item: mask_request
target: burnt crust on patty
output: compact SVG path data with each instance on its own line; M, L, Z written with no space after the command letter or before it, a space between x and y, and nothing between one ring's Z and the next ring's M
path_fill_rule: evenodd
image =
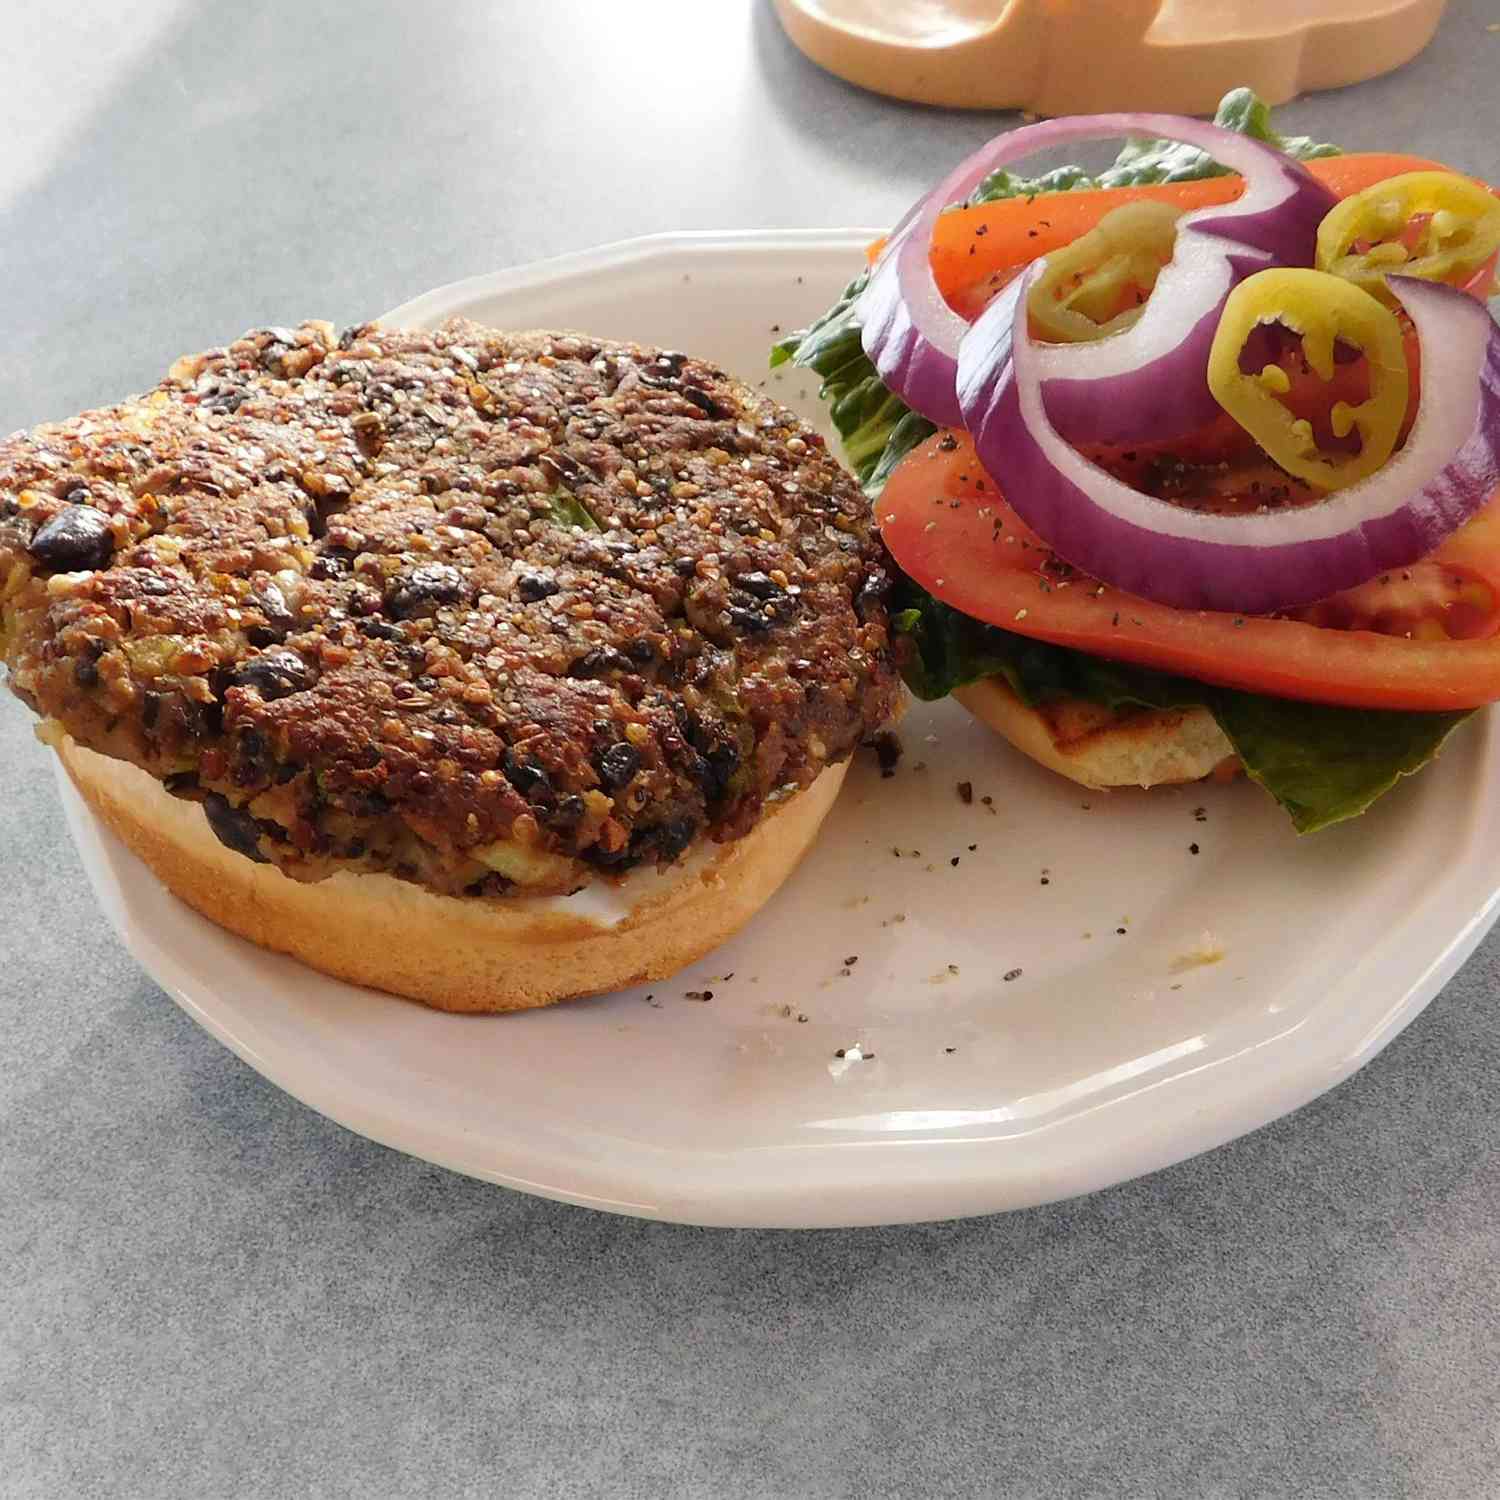
M502 333L456 319L429 333L315 323L257 330L229 346L182 359L151 394L0 441L0 640L14 692L85 746L139 765L178 795L198 800L223 843L305 880L345 869L388 872L444 894L564 891L642 863L669 864L700 839L731 840L752 828L770 797L810 782L889 718L899 693L888 650L885 571L866 500L806 423L712 366L687 356L569 334Z

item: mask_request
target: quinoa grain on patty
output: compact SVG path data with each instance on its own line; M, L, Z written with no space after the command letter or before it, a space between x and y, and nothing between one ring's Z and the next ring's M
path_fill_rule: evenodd
M456 320L429 334L360 326L337 338L328 324L259 329L228 347L183 359L150 395L0 441L0 642L15 693L87 747L139 764L178 795L198 800L223 843L308 881L345 869L390 872L443 894L572 891L598 872L672 861L697 841L744 835L779 788L804 787L890 717L898 691L888 654L885 575L866 500L806 424L708 364L680 355L562 334L505 334Z

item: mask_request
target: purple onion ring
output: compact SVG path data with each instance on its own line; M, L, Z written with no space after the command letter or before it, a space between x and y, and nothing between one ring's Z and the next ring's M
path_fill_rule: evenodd
M1165 296L1148 300L1146 313L1130 330L1095 344L1066 346L1051 371L1048 404L1062 430L1079 440L1104 437L1092 427L1105 426L1115 442L1139 438L1146 415L1138 398L1123 402L1085 386L1116 378L1116 363L1129 370L1152 364L1159 384L1147 430L1165 437L1201 424L1201 399L1212 401L1205 379L1207 349L1223 300L1242 277L1269 264L1312 265L1317 225L1336 199L1297 162L1270 146L1219 126L1180 116L1133 112L1061 118L1000 135L966 159L907 213L889 239L858 304L863 346L885 384L911 408L939 425L956 425L960 416L955 386L959 345L969 325L946 302L931 273L930 244L938 216L948 205L964 200L989 174L1026 156L1062 143L1130 136L1173 139L1198 147L1246 179L1239 199L1186 214L1179 224L1177 251L1158 284ZM1201 351L1196 383L1186 378Z
M959 352L957 394L964 424L973 436L979 458L1017 514L1069 563L1105 583L1176 608L1258 613L1301 607L1423 558L1488 502L1500 484L1500 331L1483 304L1455 288L1398 275L1388 283L1412 320L1420 345L1422 397L1406 444L1375 473L1313 505L1232 516L1191 511L1136 491L1080 455L1051 422L1042 381L1042 349L1029 338L1026 294L1043 261L1007 287L966 334Z

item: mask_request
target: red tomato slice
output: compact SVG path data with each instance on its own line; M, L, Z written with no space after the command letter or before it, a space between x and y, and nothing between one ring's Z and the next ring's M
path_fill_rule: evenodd
M1233 688L1285 697L1360 707L1415 710L1465 709L1500 700L1500 493L1424 562L1374 580L1289 616L1259 617L1179 610L1129 595L1078 574L1019 520L981 467L966 434L940 433L915 450L893 473L875 509L887 544L900 567L923 588L969 616L1027 636Z

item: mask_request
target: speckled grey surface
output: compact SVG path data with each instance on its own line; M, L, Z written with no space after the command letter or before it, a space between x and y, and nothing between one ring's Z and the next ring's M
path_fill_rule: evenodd
M185 1019L101 929L24 711L0 704L0 822L9 896L0 949L0 1496L518 1496L1484 1496L1498 1493L1500 942L1491 939L1419 1021L1363 1074L1294 1117L1207 1157L1078 1202L1002 1218L917 1228L808 1234L708 1232L620 1220L488 1188L357 1139L280 1094ZM0 94L0 431L148 386L174 356L265 321L364 316L454 277L622 236L679 227L827 225L892 219L940 165L988 133L987 121L902 107L857 94L812 70L750 2L182 5L6 0ZM1354 147L1405 145L1498 177L1496 0L1458 0L1428 55L1395 77L1289 109L1285 118Z

